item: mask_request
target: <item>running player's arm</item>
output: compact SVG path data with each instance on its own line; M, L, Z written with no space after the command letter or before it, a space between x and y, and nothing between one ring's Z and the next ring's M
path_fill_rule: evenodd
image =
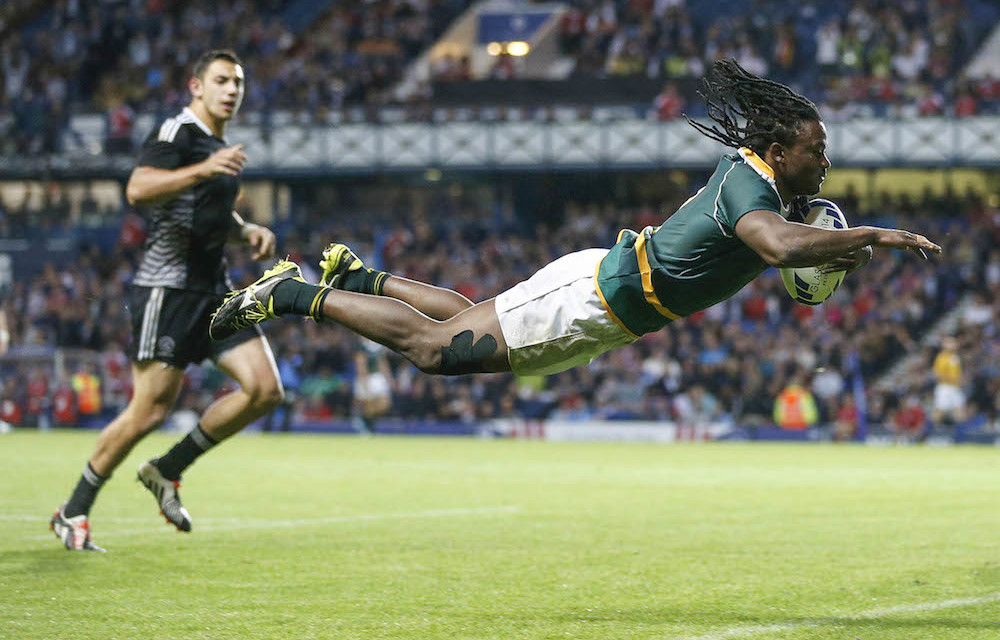
M132 171L126 189L126 198L131 205L153 205L168 201L192 186L215 175L240 175L247 160L242 144L220 149L201 162L177 168L167 168L142 164L142 157L139 165Z
M126 197L130 205L153 205L168 201L208 176L204 175L200 163L173 170L156 168L151 166L138 166L133 169L126 187Z
M777 267L795 267L820 266L858 251L869 245L887 248L908 249L923 255L922 251L940 252L941 248L924 237L907 231L863 226L839 230L821 228L786 220L775 211L757 210L741 215L735 226L736 235L763 258L769 265Z

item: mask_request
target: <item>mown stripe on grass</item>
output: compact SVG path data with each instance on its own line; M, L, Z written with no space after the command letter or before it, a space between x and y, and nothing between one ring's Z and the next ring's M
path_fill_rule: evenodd
M908 614L989 604L1000 602L1000 592L987 595L934 602L917 603L879 608L855 614L847 614L792 622L767 625L755 625L735 626L715 632L702 635L686 637L682 640L726 640L732 638L744 638L805 628L828 626L836 626L841 622L864 620L875 620L899 614Z

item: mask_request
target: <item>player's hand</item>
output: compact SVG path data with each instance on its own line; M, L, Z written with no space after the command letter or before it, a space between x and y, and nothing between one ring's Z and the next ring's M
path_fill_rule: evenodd
M251 223L248 223L245 227L244 236L245 240L252 250L252 258L256 260L269 259L273 257L276 249L276 238L274 233L269 229L265 227Z
M202 162L204 168L203 175L210 177L216 175L228 175L235 176L241 173L248 159L247 155L243 152L244 144L238 144L233 146L220 149L215 152Z
M819 272L824 274L845 271L849 273L861 268L868 264L872 258L873 251L871 246L866 246L856 251L816 268Z
M879 247L900 249L912 251L927 260L927 253L941 253L941 247L921 235L904 230L888 229L878 229L874 245Z

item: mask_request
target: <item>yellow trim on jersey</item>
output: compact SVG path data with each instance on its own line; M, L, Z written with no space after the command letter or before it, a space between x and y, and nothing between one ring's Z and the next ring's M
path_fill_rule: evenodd
M636 254L642 282L644 296L647 302L662 315L672 320L678 320L680 316L672 312L661 303L656 294L652 284L651 275L652 270L649 264L645 245L646 241L646 234L647 230L652 231L653 227L648 227L640 232L635 244Z
M771 181L775 180L775 175L773 170L766 162L750 149L746 147L741 147L739 150L740 155L753 167L760 173L765 174Z
M602 258L597 265L594 276L594 286L600 300L607 313L617 325L631 337L635 339L640 339L638 335L629 330L627 326L622 322L612 310L603 293L600 287L599 280L599 274L604 258Z

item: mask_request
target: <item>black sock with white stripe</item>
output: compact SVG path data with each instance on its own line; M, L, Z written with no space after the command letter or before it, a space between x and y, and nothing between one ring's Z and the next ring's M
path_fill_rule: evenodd
M110 476L102 476L95 471L89 462L84 469L80 479L69 500L63 508L63 515L68 518L83 514L88 514L95 500L99 490Z
M150 462L159 469L164 478L175 481L179 480L183 471L189 466L202 454L215 446L217 442L213 439L198 425L174 446L163 456Z

